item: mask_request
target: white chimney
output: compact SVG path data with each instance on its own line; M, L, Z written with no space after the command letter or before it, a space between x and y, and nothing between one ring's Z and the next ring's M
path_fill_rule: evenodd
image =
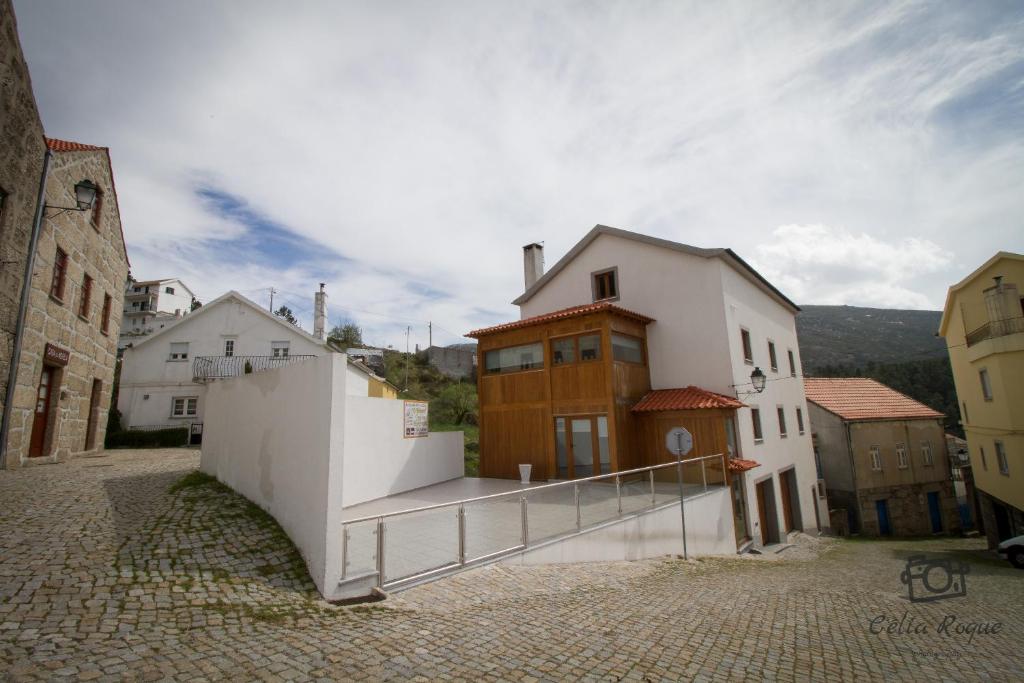
M315 294L314 307L314 336L321 340L325 340L326 310L326 302L327 296L324 290L325 283L320 283L320 290Z
M543 246L538 243L532 243L523 247L524 259L524 277L526 290L529 290L543 274L544 270L543 253Z

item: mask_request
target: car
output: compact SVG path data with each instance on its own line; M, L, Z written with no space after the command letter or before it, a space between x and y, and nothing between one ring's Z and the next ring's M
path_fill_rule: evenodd
M1019 569L1024 569L1024 535L1020 535L1003 541L997 546L997 553L1006 556L1012 565Z

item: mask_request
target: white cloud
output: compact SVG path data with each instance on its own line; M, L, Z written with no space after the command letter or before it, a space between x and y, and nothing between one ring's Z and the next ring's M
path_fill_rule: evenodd
M226 287L295 289L310 298L319 281L330 280L331 304L388 314L352 316L394 345L404 344L404 320L432 320L458 333L517 313L508 303L522 290L520 245L545 240L550 263L598 222L703 246L728 246L748 256L774 226L796 224L843 225L859 237L905 247L914 235L957 255L958 263L897 280L864 280L849 302L937 307L946 286L1000 249L1024 250L1018 217L1024 214L1024 122L1021 118L1024 9L899 3L807 6L801 3L346 3L72 3L18 0L19 27L48 134L111 146L131 258L139 277L188 274L190 284L213 297ZM234 262L222 243L208 241L238 228L207 211L193 192L197 178L239 197L267 217L358 262L333 274L305 263L269 267ZM774 277L803 302L821 303L819 287L807 290L808 299L788 285L803 275L779 269ZM423 295L414 282L451 293L451 300ZM184 254L167 249L168 235L191 246ZM420 324L413 342L426 343L426 327ZM68 64L89 64L87 79Z
M759 271L778 286L791 298L800 303L857 305L884 308L936 309L941 307L941 301L932 300L915 285L921 276L948 271L954 256L932 241L914 237L896 238L888 241L863 233L855 233L840 227L794 224L777 227L772 234L772 240L756 246L752 262Z

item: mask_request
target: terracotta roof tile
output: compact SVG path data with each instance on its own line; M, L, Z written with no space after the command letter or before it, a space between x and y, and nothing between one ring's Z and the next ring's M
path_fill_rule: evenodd
M504 331L522 328L547 322L575 317L593 313L607 311L647 324L654 322L653 318L616 306L608 302L599 302L591 304L576 306L540 315L469 332L466 336L473 338Z
M702 389L692 385L685 388L658 390L652 391L647 394L632 408L632 412L646 412L676 410L689 410L723 408L741 408L745 405L735 398Z
M804 378L805 393L808 400L846 420L866 421L871 420L933 419L944 418L943 414L890 388L872 379L864 378Z
M732 472L744 472L760 466L760 463L752 460L747 460L736 458L730 458L727 462L728 469Z
M94 146L76 142L50 138L45 138L48 148L53 151L63 152L76 151L106 151L107 147Z

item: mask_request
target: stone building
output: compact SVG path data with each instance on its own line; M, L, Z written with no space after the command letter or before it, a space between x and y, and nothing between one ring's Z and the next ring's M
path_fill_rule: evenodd
M430 346L424 351L429 363L444 375L457 379L471 378L475 376L476 366L476 344L454 344L446 347Z
M3 416L0 425L0 465L10 468L33 462L53 462L103 447L128 263L108 149L44 137L9 0L0 0L0 107L3 142L0 169L0 231L4 265L0 273L0 323L3 327L0 361L3 365Z
M831 508L845 510L846 526L852 534L912 536L959 532L962 528L945 439L942 414L874 380L863 378L805 378L804 382L815 452L825 483Z

